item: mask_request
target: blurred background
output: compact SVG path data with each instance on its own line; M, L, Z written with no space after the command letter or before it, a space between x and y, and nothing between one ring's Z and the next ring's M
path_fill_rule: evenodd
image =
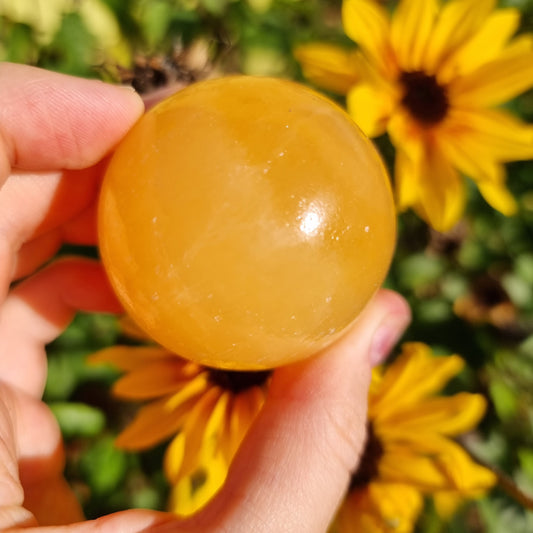
M508 165L508 185L520 205L517 215L507 218L489 207L472 185L467 210L461 222L446 234L432 230L410 211L399 215L398 247L386 285L402 293L412 305L413 322L404 339L426 342L438 353L459 353L469 366L450 386L450 392L465 390L484 394L489 399L489 410L478 431L464 437L464 445L481 460L502 472L502 483L482 500L468 503L454 517L443 521L429 505L419 521L418 531L427 533L456 532L533 532L533 298L533 162L519 162ZM271 75L305 81L292 51L299 44L317 40L353 46L341 29L341 0L0 0L0 60L36 65L51 70L133 86L142 94L175 83L190 83L203 78L235 72L258 75ZM132 342L122 337L115 318L102 315L79 315L65 333L49 347L49 375L45 398L57 416L65 437L68 457L67 472L89 518L131 507L165 508L168 490L161 466L163 447L137 454L121 452L112 446L115 436L131 417L136 405L121 403L111 397L110 387L118 374L106 368L86 365L86 355L117 342ZM533 0L505 0L498 4L520 8L523 16L520 31L533 31ZM528 92L507 105L527 122L533 122L533 92ZM389 167L395 154L386 136L374 140ZM96 250L68 247L61 252L76 252L96 256Z

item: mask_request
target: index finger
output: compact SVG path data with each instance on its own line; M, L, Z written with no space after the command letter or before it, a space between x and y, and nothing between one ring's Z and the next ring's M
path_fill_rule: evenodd
M144 107L141 99L133 90L107 84L99 81L83 79L56 73L29 66L9 63L0 63L0 180L1 187L13 170L45 171L67 169L84 169L98 162L117 144L143 112ZM22 245L47 218L51 209L57 210L53 203L57 186L53 179L42 180L34 179L32 194L15 194L12 199L6 190L0 189L3 201L0 213L0 301L4 296L15 268L15 256ZM70 189L84 188L80 182L70 184ZM73 203L68 209L75 209Z
M85 168L97 162L116 144L138 118L144 109L142 100L132 89L106 84L100 81L77 78L24 65L3 62L0 66L0 140L0 185L5 180L13 168L28 170L48 170Z

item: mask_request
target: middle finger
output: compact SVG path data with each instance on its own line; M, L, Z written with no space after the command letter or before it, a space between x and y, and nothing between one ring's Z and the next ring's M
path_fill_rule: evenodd
M13 279L38 266L53 256L66 237L71 239L75 238L73 231L65 232L63 227L68 227L67 223L90 209L96 202L103 166L100 164L83 170L46 173L24 173L11 175L0 191L0 237L12 251L14 256L11 268ZM85 227L80 227L80 231L87 231Z

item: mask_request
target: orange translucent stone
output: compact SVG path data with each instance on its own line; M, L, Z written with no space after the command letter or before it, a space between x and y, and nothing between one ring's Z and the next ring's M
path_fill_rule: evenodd
M154 340L183 357L214 367L248 370L270 368L310 356L339 337L350 326L385 278L395 242L395 212L388 176L375 149L341 108L317 93L295 83L277 79L236 76L196 83L148 110L116 149L104 178L99 211L100 252L111 282L128 313Z

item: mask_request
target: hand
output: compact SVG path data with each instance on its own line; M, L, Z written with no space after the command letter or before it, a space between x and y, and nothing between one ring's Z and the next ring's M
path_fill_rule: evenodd
M408 323L410 313L403 299L389 291L380 291L345 338L310 360L275 371L267 401L239 451L224 488L209 506L193 518L181 521L168 514L139 510L125 511L84 523L81 510L62 475L64 456L59 429L50 411L41 400L46 378L46 345L61 333L77 311L121 312L99 263L77 258L60 259L47 264L62 243L96 244L95 204L103 167L101 161L143 112L143 103L133 91L97 82L73 78L21 65L1 64L0 75L0 193L0 530L62 532L168 531L205 533L210 531L253 532L299 531L323 533L334 514L364 445L367 395L372 363L380 362ZM43 530L38 526L68 524Z

